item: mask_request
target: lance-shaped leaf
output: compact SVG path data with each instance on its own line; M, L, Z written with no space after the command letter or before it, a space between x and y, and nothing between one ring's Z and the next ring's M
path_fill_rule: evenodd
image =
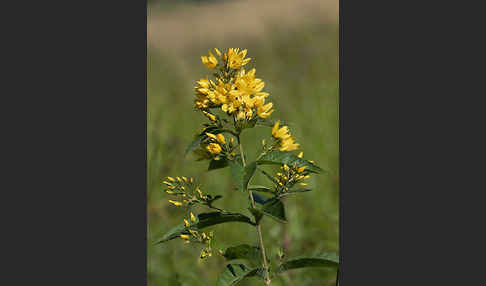
M217 160L212 159L210 162L208 167L208 171L218 169L224 168L228 166L228 160L225 158L219 158L221 159Z
M250 180L254 174L256 169L256 162L253 162L249 164L244 167L241 161L236 159L234 160L229 162L231 173L233 180L234 183L237 189L241 191L246 191L247 189L248 184Z
M269 200L269 198L265 196L257 194L258 193L252 193L253 199L255 203L258 203L262 205L268 200Z
M263 272L260 268L251 269L242 264L228 264L223 272L219 276L217 281L216 286L230 286L237 285L241 281L246 278L254 276L261 276Z
M318 256L310 257L303 257L292 259L287 261L282 264L277 268L276 273L281 273L288 270L300 268L311 267L330 267L337 268L339 265L339 256L335 253L324 253Z
M211 226L223 223L232 222L241 222L250 224L255 225L250 218L242 214L236 213L209 212L211 213L202 213L197 216L198 218L197 222L189 227L193 230L199 230ZM157 244L165 242L171 240L180 236L180 234L190 234L184 223L183 223L168 231L161 239Z
M286 164L289 166L293 165L295 162L298 167L307 166L306 171L313 173L320 173L324 171L324 170L312 163L307 160L300 158L294 154L290 152L283 152L275 150L262 156L257 162L259 164L279 164L281 165Z
M248 186L248 188L246 189L253 191L262 192L273 193L273 190L267 187L263 186L255 185L257 186Z
M272 218L277 220L277 221L286 223L287 222L285 214L285 209L283 204L282 201L277 198L273 198L266 200L262 207L262 212L266 215L271 217Z
M241 259L245 259L256 263L260 263L262 260L262 254L260 248L256 246L251 246L247 244L243 244L236 246L227 248L224 253L223 256L228 260Z
M279 195L279 197L282 197L295 194L299 193L313 191L310 189L300 188L298 189L292 190L286 191L286 192Z

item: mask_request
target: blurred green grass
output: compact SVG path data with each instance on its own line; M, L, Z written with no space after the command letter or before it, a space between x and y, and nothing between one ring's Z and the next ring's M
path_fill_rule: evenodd
M208 161L196 162L190 157L183 159L184 150L206 119L193 110L193 87L196 80L209 74L208 70L200 63L200 55L206 55L209 48L217 47L222 50L229 47L247 48L249 57L255 59L249 65L257 68L257 76L266 82L265 90L272 95L267 99L274 103L275 111L270 118L289 121L291 131L304 152L304 158L315 161L321 167L329 171L328 175L316 175L311 177L309 184L313 191L289 198L285 201L287 217L289 222L286 226L291 239L288 257L314 254L325 251L338 251L339 176L338 107L339 98L338 45L338 27L334 25L312 24L284 30L274 27L263 42L223 40L217 43L197 42L192 46L180 51L177 57L161 50L149 49L147 67L147 176L148 232L147 251L148 285L214 285L218 275L223 269L226 261L217 256L203 262L198 262L199 248L184 244L179 238L158 246L153 243L173 226L182 222L184 211L167 203L168 195L162 191L161 181L167 176L184 176L196 178L203 186L203 191L224 196L216 205L247 214L247 197L231 189L229 168L206 172ZM271 285L335 285L335 271L319 268L309 268L290 272L273 281ZM244 224L224 224L212 228L222 247L245 243L256 244L256 235L252 228ZM276 252L282 242L283 226L265 217L263 224L263 236L269 257L275 261ZM258 127L243 133L243 144L250 159L254 159L262 138L269 138L272 130L267 127ZM263 177L256 176L254 184L268 184ZM255 280L247 280L240 285L261 285Z

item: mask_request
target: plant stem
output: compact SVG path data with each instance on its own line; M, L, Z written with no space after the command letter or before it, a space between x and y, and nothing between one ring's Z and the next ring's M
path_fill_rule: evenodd
M257 224L256 229L257 227L257 232L259 241L259 245L262 252L264 270L265 276L265 280L264 278L265 285L270 285L271 281L269 275L267 262L264 245L262 235L261 228L260 224ZM246 166L243 149L239 136L237 137L240 149L240 152L244 168ZM255 208L255 204L252 192L251 190L248 190L249 192L251 203L252 208Z

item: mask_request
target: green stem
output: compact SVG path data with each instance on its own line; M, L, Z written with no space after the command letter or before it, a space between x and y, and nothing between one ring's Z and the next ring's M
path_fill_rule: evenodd
M262 252L264 271L265 271L264 280L266 286L270 285L271 281L269 276L268 269L267 261L262 235L260 223L256 225L259 242L260 248ZM240 148L240 152L244 168L246 166L246 162L245 161L243 148L240 140L239 136L237 137ZM250 195L251 203L252 208L255 208L255 204L252 192L251 190L248 190Z

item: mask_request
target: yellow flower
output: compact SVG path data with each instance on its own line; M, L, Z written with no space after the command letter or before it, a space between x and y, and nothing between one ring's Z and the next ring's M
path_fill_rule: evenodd
M294 138L290 135L289 130L287 126L283 126L282 128L279 128L280 121L277 121L274 126L272 130L272 135L274 138L279 140L280 151L292 151L298 149L299 145L294 143Z
M300 152L298 156L299 158L303 158L303 152Z
M297 169L297 171L298 173L302 173L305 169L307 166L303 166Z
M182 203L180 202L175 201L171 200L168 201L176 206L182 206Z
M171 186L171 183L167 182L168 181L163 181L163 183L169 186Z
M168 179L171 181L175 181L175 179L169 176Z
M198 95L197 99L195 99L194 103L196 108L199 109L205 109L209 107L210 102L208 98L206 96Z
M212 69L217 66L218 62L215 56L209 50L209 56L201 56L201 59L203 64L210 69Z
M191 211L190 214L190 219L192 222L196 222L196 220L195 216Z
M204 115L210 119L212 121L216 121L216 117L212 114L205 111L202 111Z
M182 234L179 236L183 239L188 240L190 238L189 235L183 234Z
M234 91L235 87L231 82L227 83L225 83L220 79L218 79L218 85L212 84L214 88L213 90L209 91L208 96L208 97L210 101L217 105L224 104L229 102L228 93Z
M186 183L188 181L186 177L182 176L182 178Z
M207 150L214 155L216 155L220 153L221 153L222 149L220 145L216 143L211 143L207 146Z
M261 80L263 79L255 78L255 74L256 70L254 68L247 73L246 74L244 69L241 69L239 73L238 72L234 81L235 83L235 87L241 92L248 95L254 95L260 97L265 98L269 96L269 94L265 92L261 92L265 85L265 83Z
M221 107L222 110L227 113L230 114L234 113L241 105L241 103L237 100L235 100L228 103L223 104Z
M257 112L258 116L262 118L266 118L270 116L274 111L275 110L271 110L273 103L267 103L269 104L258 106L257 108Z
M209 137L215 140L217 140L217 136L211 133L206 132L205 134Z
M190 225L187 219L184 219L184 223L186 227L189 227Z
M221 134L217 134L217 141L222 144L226 144L225 139L225 137L220 133Z
M201 78L198 82L197 80L198 85L203 88L209 88L210 86L210 82L208 78Z
M307 186L307 184L305 183L300 183L301 186Z
M221 52L216 48L214 48L215 51L218 56L221 57Z
M300 144L296 144L294 143L294 139L291 137L287 139L280 142L280 151L292 151L297 150Z
M234 49L233 48L229 48L227 54L225 54L223 59L227 59L227 63L230 68L238 69L247 64L251 59L249 58L245 59L246 53L247 55L247 51L246 49L240 52L238 48Z
M290 136L288 127L286 126L281 127L283 128L279 128L280 122L280 120L278 120L274 125L274 126L272 129L272 136L277 139L285 139L289 137Z
M236 120L244 120L246 118L246 114L244 112L240 111L241 112L238 112L236 116Z

